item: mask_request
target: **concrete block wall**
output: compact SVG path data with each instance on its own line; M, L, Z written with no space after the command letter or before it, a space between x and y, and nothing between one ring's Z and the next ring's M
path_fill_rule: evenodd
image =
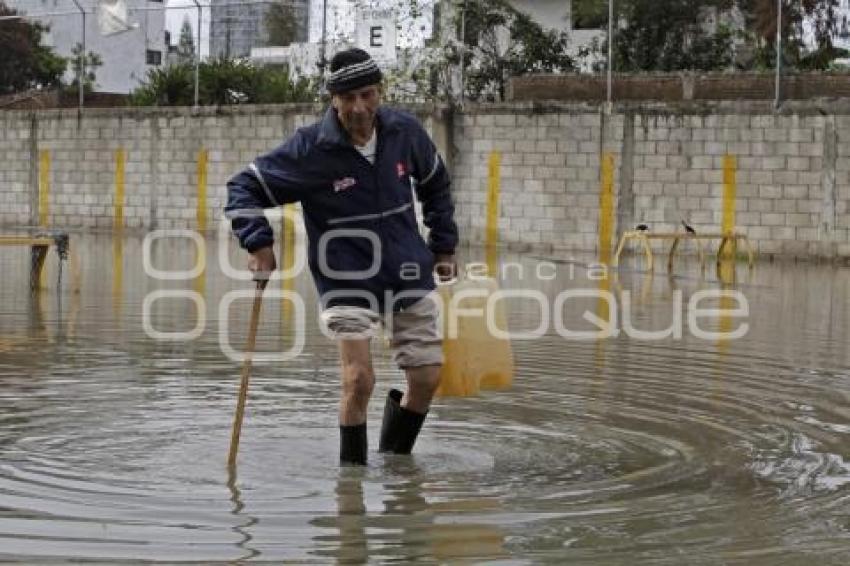
M724 156L734 156L736 163L736 228L748 235L761 253L850 257L850 122L850 101L789 103L777 112L768 102L616 105L609 114L601 105L586 103L517 103L471 106L454 113L428 107L414 108L442 150L453 173L458 222L464 241L483 242L487 217L488 163L494 151L500 155L500 236L503 243L564 250L595 251L599 241L602 156L613 157L615 235L643 221L656 231L678 230L682 218L702 232L719 232L722 222ZM126 150L124 215L127 228L196 228L198 151L208 151L207 216L210 229L221 216L228 178L323 112L317 105L296 105L203 109L197 114L186 108L86 110L81 116L74 110L0 111L0 227L11 227L38 224L39 153L46 150L50 155L49 225L56 227L111 228L115 214L115 150Z
M260 155L276 147L299 128L314 122L325 109L316 105L286 105L202 109L198 114L187 108L89 109L81 116L74 110L0 111L0 226L36 226L39 220L39 154L44 151L50 152L49 170L48 226L112 229L115 218L116 190L116 150L123 149L125 153L123 214L125 227L132 229L175 228L197 228L198 158L200 150L207 150L207 226L212 229L221 216L226 197L226 181ZM420 110L420 118L442 148L448 143L447 121L439 111L433 116Z
M0 130L0 225L17 224L29 220L32 205L31 200L30 180L33 174L37 174L37 163L31 160L32 132L31 121L26 115L17 113L7 113L8 116Z
M810 209L810 192L819 188L820 175L811 175L809 158L797 157L801 144L781 141L794 135L815 147L812 125L805 119L791 132L792 124L774 125L774 117L729 115L639 117L635 125L634 183L636 222L643 222L660 231L681 230L680 221L685 219L700 233L717 232L722 223L723 160L726 155L735 157L737 164L736 224L741 230L758 237L761 247L767 251L777 240L797 240L797 228L813 228L812 215L795 216L799 209ZM765 129L768 124L775 130L774 141L765 141ZM801 179L801 169L807 174Z
M197 227L198 163L200 150L208 151L206 204L209 228L220 217L226 194L225 181L260 154L278 145L298 127L314 120L321 108L310 105L285 107L255 107L222 112L206 108L196 115L188 109L90 109L81 117L74 111L48 110L35 113L12 111L0 113L0 155L4 159L0 171L0 225L36 225L38 221L39 154L48 150L50 157L49 173L48 224L54 227L112 228L115 217L116 189L116 149L125 151L124 200L123 215L126 228L193 228Z
M679 221L686 220L699 232L719 232L723 219L723 163L726 156L734 157L736 187L735 228L749 237L761 253L806 256L850 255L850 234L847 229L847 190L850 184L839 155L847 150L849 140L841 141L839 125L845 119L832 116L797 114L781 115L725 108L726 112L707 115L636 116L633 168L634 174L635 223L643 222L660 231L680 230Z
M724 158L735 158L735 229L747 235L760 253L797 256L850 257L850 135L850 101L823 103L789 103L778 112L769 103L741 102L632 105L617 105L608 117L600 106L578 103L524 103L470 107L455 123L455 172L459 219L469 240L482 241L486 219L487 163L491 151L502 152L502 206L500 224L502 241L577 250L596 250L599 229L600 157L605 151L615 158L616 230L618 234L643 222L656 232L681 231L681 219L691 223L699 233L720 233L723 220Z
M612 152L616 162L619 158L622 116L607 116L589 105L545 113L524 111L516 106L472 107L456 120L454 131L455 154L453 164L458 223L463 229L465 240L483 242L486 227L490 156L496 151L500 156L500 239L505 242L575 249L593 249L597 246L600 194L599 172L601 151ZM615 186L619 175L615 166Z

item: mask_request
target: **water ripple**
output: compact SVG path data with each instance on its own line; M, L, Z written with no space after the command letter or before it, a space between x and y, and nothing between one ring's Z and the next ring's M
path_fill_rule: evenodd
M63 313L52 299L40 307L25 302L4 283L0 301L0 559L101 561L119 560L229 562L254 559L300 563L355 562L428 562L664 564L846 564L850 558L850 362L846 351L850 312L837 306L850 274L825 267L783 268L761 265L742 286L750 300L752 329L744 339L729 343L705 341L686 334L682 340L640 341L623 336L600 342L568 341L551 332L536 341L513 341L518 374L512 390L436 401L413 458L375 454L385 390L401 381L384 344L375 341L376 393L368 415L372 451L367 469L337 467L338 355L310 320L305 323L308 352L296 361L255 366L236 476L224 467L240 367L224 358L219 349L217 299L240 285L213 271L207 278L210 331L190 343L156 342L143 333L140 314L143 297L152 287L138 267L127 264L121 296L96 276L105 269L93 259L84 269L86 285L78 297L63 295ZM691 291L720 284L695 272L683 278L620 275L619 286L635 291L635 325L657 329L669 324L671 290ZM261 329L262 349L282 348L293 336L279 305L267 304ZM156 328L178 328L194 315L178 306L155 313ZM519 327L533 327L534 315L518 303L509 307L509 320ZM102 256L112 254L111 241L94 239L82 243ZM245 322L237 312L230 343L243 344ZM797 303L789 300L809 284L820 290ZM0 260L14 287L24 276ZM546 293L581 283L561 278ZM177 266L187 251L177 246L172 259Z

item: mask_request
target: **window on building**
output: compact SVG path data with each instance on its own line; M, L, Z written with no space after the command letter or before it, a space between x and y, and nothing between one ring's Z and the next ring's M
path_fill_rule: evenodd
M146 64L150 65L154 65L158 66L162 64L162 52L158 50L146 50Z
M608 21L608 0L573 0L571 6L572 29L603 29L607 27Z

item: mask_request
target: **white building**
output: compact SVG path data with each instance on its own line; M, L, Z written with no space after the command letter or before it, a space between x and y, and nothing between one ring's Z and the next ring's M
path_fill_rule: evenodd
M313 0L310 4L309 43L292 45L288 47L256 47L251 50L251 59L260 63L288 63L296 76L316 73L322 35L322 21L325 17L325 34L328 44L326 51L329 58L337 46L356 43L356 2L352 0ZM607 35L607 10L597 18L586 21L579 21L573 16L571 0L508 0L513 7L527 14L545 29L567 32L569 39L569 54L576 57L582 49L589 47L595 42L604 42ZM406 3L375 0L369 4L373 7L389 7L397 13L399 28L398 42L399 48L412 47L421 50L424 40L430 38L433 29L432 12L437 0L422 0L421 4L424 9L423 16L412 21L404 12ZM457 10L461 3L457 1L441 0L444 25L451 20L450 10ZM584 58L582 70L589 70L594 62ZM326 13L322 12L326 4Z
M289 7L296 23L295 42L307 41L309 12L309 0L264 0L252 0L241 3L237 0L209 0L211 13L209 30L210 52L213 56L220 57L239 58L248 56L253 48L268 46L268 32L266 19L270 11L276 3L282 3Z
M838 10L838 33L833 39L835 46L839 48L850 50L850 0L840 0Z
M405 3L391 0L375 0L369 4L370 8L364 9L356 0L311 0L310 5L308 43L294 43L286 47L266 46L253 46L250 51L250 60L262 64L288 64L294 77L318 74L322 50L321 43L324 34L325 40L325 56L329 60L336 51L356 45L368 50L385 71L396 67L396 51L413 48L421 49L432 32L431 11L437 0L422 0L423 14L412 18ZM376 20L370 19L371 25L381 25L380 35L387 47L383 49L377 49L365 44L363 38L357 36L371 28L360 26L360 19L368 13L380 19ZM390 42L398 49L389 49Z
M167 50L164 31L165 18L163 0L125 0L128 7L127 19L132 29L112 35L102 35L98 21L97 0L77 0L85 12L85 34L86 52L94 52L102 59L102 65L95 69L96 77L95 91L128 94L145 78L148 70L164 64ZM3 0L7 5L28 16L50 26L50 30L43 38L45 44L53 47L57 54L70 59L74 46L83 42L82 15L72 0ZM75 78L75 71L70 61L64 79L69 83Z
M594 41L604 42L607 36L607 10L601 17L583 22L574 17L571 0L509 0L510 4L518 10L527 14L545 30L566 31L569 38L569 54L575 58L583 48L590 47ZM593 61L582 61L582 70L590 70Z
M290 76L295 79L305 76L314 76L320 74L319 63L321 56L321 45L317 43L293 43L288 46L280 47L255 47L250 50L250 61L260 64L286 64L289 68ZM326 47L326 56L328 60L337 50L344 49L347 45L335 43L328 43Z

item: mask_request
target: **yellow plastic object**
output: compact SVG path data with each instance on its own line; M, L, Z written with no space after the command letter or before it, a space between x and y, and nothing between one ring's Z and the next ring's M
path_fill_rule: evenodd
M487 317L488 300L498 289L495 279L470 279L438 287L443 302L444 362L441 372L441 383L435 395L443 397L476 395L481 390L496 390L509 388L513 383L514 363L510 341L504 336L495 336L488 330ZM508 332L502 300L492 303L494 321L498 330Z

